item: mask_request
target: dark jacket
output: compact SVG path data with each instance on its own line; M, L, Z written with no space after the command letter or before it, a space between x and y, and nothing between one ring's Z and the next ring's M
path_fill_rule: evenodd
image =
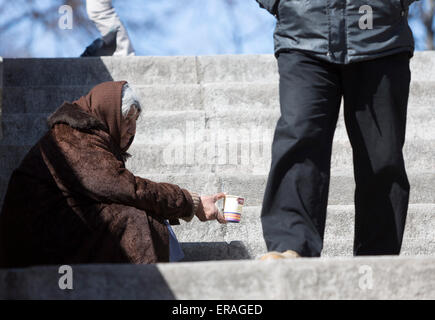
M23 267L31 265L52 264L103 263L146 263L167 262L169 258L169 245L168 230L164 220L181 218L190 216L193 208L193 202L190 192L170 183L158 183L134 175L126 169L121 151L117 147L104 124L92 116L82 111L76 105L65 103L49 119L49 130L29 152L11 177L0 217L0 267Z
M330 62L343 64L372 59L405 51L409 51L409 56L413 57L414 47L414 39L407 20L409 5L416 0L279 0L256 0L261 6L266 9L277 18L277 22L274 34L275 52L276 57L281 52L292 50L302 50ZM369 5L372 10L373 22L373 28L360 28L360 19L364 23L364 15L368 13L365 6Z

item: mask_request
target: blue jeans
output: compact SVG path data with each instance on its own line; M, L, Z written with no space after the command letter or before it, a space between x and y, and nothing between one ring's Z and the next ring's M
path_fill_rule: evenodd
M165 220L165 222L168 228L169 234L169 244L170 248L169 259L170 262L176 262L181 260L184 258L184 254L179 243L173 230L167 220Z

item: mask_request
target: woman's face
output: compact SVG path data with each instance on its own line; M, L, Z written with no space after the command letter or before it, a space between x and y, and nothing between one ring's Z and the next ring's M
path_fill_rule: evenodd
M120 146L123 152L127 151L133 140L136 133L136 123L140 113L136 107L132 107L134 108L131 108L126 118L122 120L121 125L121 146Z

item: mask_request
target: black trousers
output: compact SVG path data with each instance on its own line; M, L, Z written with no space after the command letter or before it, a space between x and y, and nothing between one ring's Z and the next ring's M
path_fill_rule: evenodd
M354 175L356 186L354 197L355 215L354 255L400 254L408 206L410 187L405 168L402 150L405 139L406 117L410 81L409 54L405 52L373 60L344 65L321 61L301 51L292 51L287 53L281 53L278 58L281 115L276 126L272 148L272 162L265 193L261 215L264 238L269 251L293 250L304 256L311 257L320 256L322 249L328 200L332 143L342 96L344 100L344 114L346 130L353 150Z

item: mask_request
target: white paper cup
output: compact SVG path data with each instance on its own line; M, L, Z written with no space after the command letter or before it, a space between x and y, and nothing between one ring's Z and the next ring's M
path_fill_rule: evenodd
M226 195L224 199L223 206L223 210L224 216L226 221L230 222L239 223L241 219L242 207L243 209L244 202L244 198L242 197L237 196L233 195Z

